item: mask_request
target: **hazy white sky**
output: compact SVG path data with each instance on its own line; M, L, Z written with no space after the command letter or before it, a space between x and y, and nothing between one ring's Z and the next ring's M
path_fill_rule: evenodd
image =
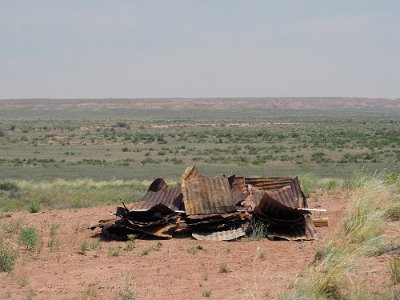
M55 98L114 97L204 97L279 96L315 96L400 97L400 0L360 1L345 0L284 0L269 1L265 0L105 0L0 0L0 98L50 97Z

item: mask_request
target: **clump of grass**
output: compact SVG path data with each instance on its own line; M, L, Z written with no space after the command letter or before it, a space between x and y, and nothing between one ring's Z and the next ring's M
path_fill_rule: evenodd
M38 235L37 231L35 227L27 227L25 228L21 228L19 238L19 242L24 245L26 246L26 250L31 251L33 251L37 244L38 240Z
M89 285L89 287L84 291L83 296L82 298L86 300L93 299L97 299L98 297L98 293L94 286Z
M126 251L132 251L135 247L135 245L136 235L132 234L130 234L126 237L128 238L126 245L124 249Z
M198 253L200 251L204 250L204 248L200 245L195 245L197 246L193 246L187 249L188 252L194 255Z
M18 285L19 283L20 287L24 287L28 285L29 283L29 281L27 277L25 276L21 277L18 281Z
M202 296L205 297L211 297L212 293L211 290L205 290L202 292Z
M388 221L387 212L396 197L396 193L392 186L387 184L379 177L375 176L370 178L360 176L345 184L350 188L353 195L350 199L342 226L326 248L317 251L311 268L304 273L295 284L295 293L288 299L340 299L352 292L357 293L354 289L346 280L347 274L360 263L357 257L379 255L391 249L383 233ZM400 278L400 267L392 262L391 266L392 274L392 281L395 285L395 278ZM381 297L385 296L389 290L380 292ZM373 295L363 291L362 295ZM379 296L371 298L366 299L379 299Z
M35 200L34 200L30 202L28 206L28 211L31 213L36 213L40 211L41 206L40 202L39 202Z
M379 236L369 239L365 241L360 245L359 250L363 255L368 256L375 256L380 255L386 252L390 249L390 244L386 241L386 236L380 235Z
M80 246L80 250L81 248L80 254L85 255L86 255L86 252L88 248L87 241L85 240L83 241L82 242Z
M361 190L361 194L352 199L349 204L347 211L347 215L344 221L344 233L351 243L361 243L378 236L382 233L386 223L385 215L392 195L389 188L380 180L375 178L366 182L365 182Z
M109 256L118 257L120 254L120 248L118 247L110 247L109 250Z
M0 190L5 191L18 191L19 189L18 185L14 182L10 181L0 181Z
M92 242L89 244L89 248L92 250L101 249L100 241L97 238L96 240Z
M156 244L149 247L143 250L140 254L140 256L145 256L149 254L150 252L155 251L159 251L161 248L162 244L159 240Z
M9 225L4 226L4 232L10 234L14 234L19 232L21 228L21 220L17 220L15 221L11 221Z
M222 263L221 265L220 263L219 269L219 273L227 273L231 272L231 270L228 265L227 263Z
M386 212L386 214L385 216L388 220L393 221L399 221L400 219L400 204L396 205L393 205L395 206L389 208Z
M49 247L51 251L52 251L59 248L59 241L56 239L57 231L60 226L60 225L56 223L52 223L51 225L49 234L50 238L47 245L48 245L48 249Z
M4 243L0 242L0 272L11 272L14 268L17 256L17 252L6 245Z
M27 298L28 300L33 299L36 295L37 297L37 292L31 288L29 288L27 292Z
M122 300L133 300L137 298L136 295L135 290L131 288L129 284L126 284L124 290L120 291L118 294L118 298Z
M396 285L400 283L400 259L394 257L390 264L391 273L391 277L393 285Z
M251 228L250 232L248 236L249 240L260 240L264 239L267 235L267 225L261 221L259 220L255 220L253 219L251 223Z

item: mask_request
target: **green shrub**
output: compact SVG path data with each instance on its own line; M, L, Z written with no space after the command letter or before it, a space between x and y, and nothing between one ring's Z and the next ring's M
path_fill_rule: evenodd
M80 254L85 255L88 247L87 242L85 239L81 244L80 248L81 250Z
M267 225L261 221L253 219L251 223L251 229L249 234L248 237L251 240L260 240L264 239L267 235Z
M399 283L400 283L400 259L394 258L391 263L390 268L391 266L391 273L392 283L395 285Z
M35 213L39 212L41 207L40 202L39 202L35 200L33 200L33 202L32 200L28 206L28 211L31 213Z
M38 236L37 231L35 227L28 227L24 228L21 228L20 233L19 240L21 244L25 245L27 250L30 251L32 251L36 246L38 240Z
M194 255L195 254L199 252L200 251L204 250L204 248L200 245L195 245L197 246L193 246L189 248L188 249L187 251L192 254Z
M2 243L0 243L0 272L11 272L14 268L17 256L17 252L9 247Z
M219 272L220 273L227 273L231 272L231 271L227 263L222 263L221 265L220 263Z

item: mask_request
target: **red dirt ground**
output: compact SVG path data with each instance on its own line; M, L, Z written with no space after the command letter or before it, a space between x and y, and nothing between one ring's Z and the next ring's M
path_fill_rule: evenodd
M152 251L148 255L140 256L143 250L155 245L158 241L150 240L136 240L133 251L125 251L126 242L100 240L99 248L90 250L90 244L98 242L100 237L85 228L101 219L107 218L108 214L116 206L56 211L46 211L33 214L25 212L12 213L10 217L0 218L0 229L20 220L22 226L35 226L40 231L41 245L35 253L28 253L22 245L17 245L18 234L11 234L0 230L2 236L20 250L15 269L9 274L0 272L0 299L121 299L128 286L139 299L202 299L205 291L211 291L210 299L274 299L289 290L297 274L311 264L316 249L323 246L333 233L343 213L347 200L346 195L331 195L323 193L315 195L309 199L309 207L325 207L329 211L322 216L329 218L329 227L318 227L319 239L308 242L271 241L266 239L261 241L249 241L245 240L230 242L198 241L186 238L182 239L163 240L159 251ZM48 248L50 228L55 223L60 225L56 237L60 247ZM200 245L204 248L193 255L188 249ZM89 247L85 254L81 254L81 245L86 240ZM221 264L226 264L230 271L226 273L220 273ZM119 256L112 256L112 250L118 252Z

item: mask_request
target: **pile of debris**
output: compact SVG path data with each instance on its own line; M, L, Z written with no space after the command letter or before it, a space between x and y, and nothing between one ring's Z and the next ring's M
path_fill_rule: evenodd
M282 177L256 178L213 176L203 176L196 167L192 165L183 172L181 184L170 188L162 178L155 179L149 187L147 192L141 200L132 204L129 208L124 205L120 207L113 213L117 218L101 221L90 229L101 228L104 235L112 239L126 239L129 234L144 237L167 238L190 235L194 238L200 240L232 240L237 239L254 229L254 224L261 224L266 236L271 239L304 240L313 240L317 231L310 216L312 210L307 208L306 198L301 190L298 178Z

